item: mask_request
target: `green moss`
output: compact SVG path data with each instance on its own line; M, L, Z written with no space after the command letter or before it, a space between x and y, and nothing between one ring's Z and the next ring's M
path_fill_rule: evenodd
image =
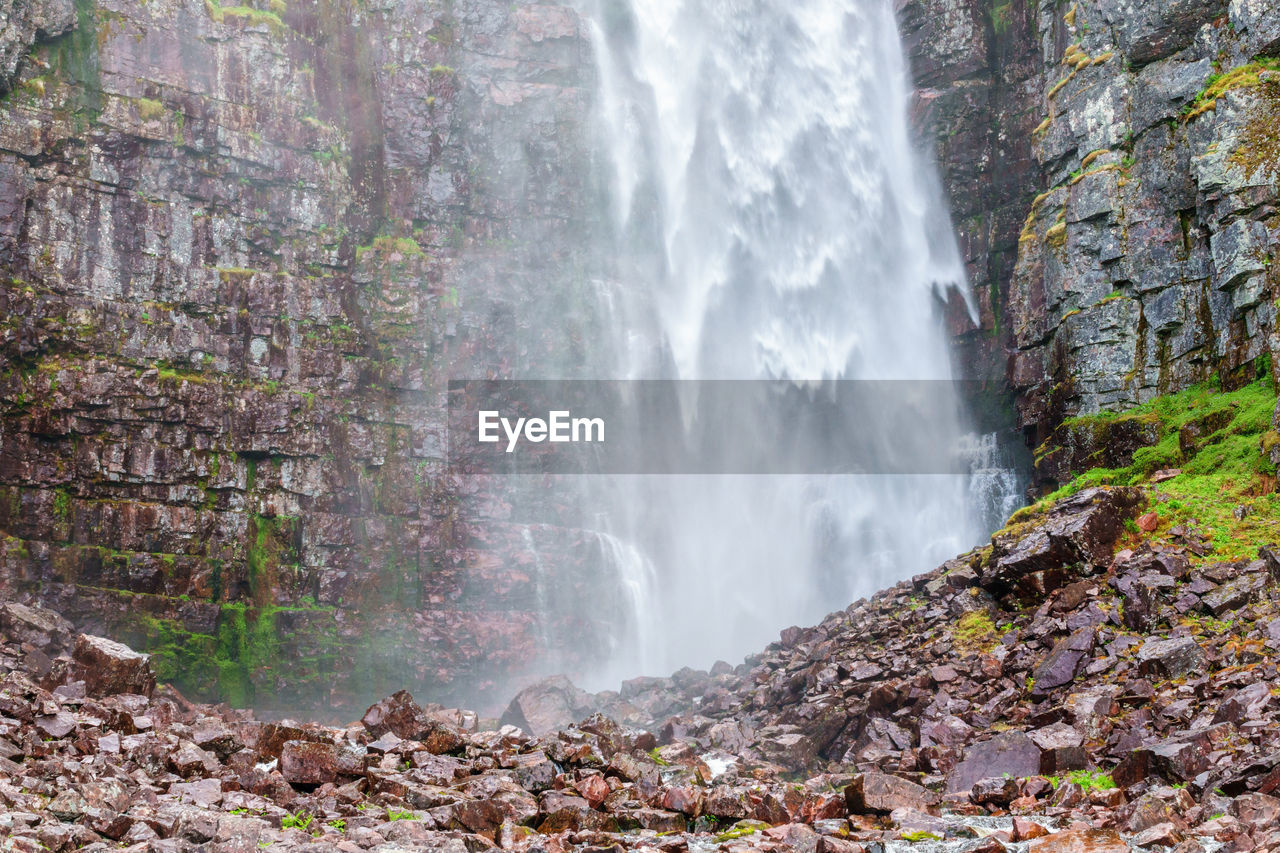
M362 260L368 253L372 252L384 258L396 253L411 258L423 257L427 254L413 238L381 236L374 239L373 244L357 247L356 252L357 261Z
M1262 81L1261 72L1280 70L1280 59L1270 58L1259 58L1252 62L1223 73L1212 75L1205 88L1184 110L1184 121L1190 121L1206 112L1216 109L1217 100L1230 91L1258 86Z
M290 575L296 575L299 557L297 548L300 538L301 524L299 519L288 516L271 516L254 515L250 520L249 539L246 555L250 593L254 601L263 606L269 605L277 591L288 587L281 584Z
M1049 228L1046 232L1045 237L1045 241L1049 246L1060 247L1064 246L1067 240L1067 227L1065 221L1059 221Z
M172 144L176 147L181 147L185 145L186 141L184 132L185 124L185 114L180 111L176 111L174 117L174 134L172 140Z
M1012 0L994 0L989 13L993 31L998 36L1003 36L1010 30L1012 17Z
M159 682L173 684L186 695L207 696L209 689L218 682L218 667L215 660L216 641L214 637L189 631L177 620L154 617L139 611L134 617L132 629L126 631L125 639L130 645L145 651L151 655L151 662Z
M205 9L211 19L218 23L225 23L229 19L244 19L251 25L268 25L274 33L284 29L284 23L273 3L272 10L262 10L243 5L231 6L222 6L215 0L205 0Z
M715 836L716 843L721 843L753 835L762 830L768 828L768 824L758 821L748 819L739 822L727 830Z
M147 98L140 98L136 100L136 105L139 116L143 121L149 121L161 118L165 113L165 109L161 101Z
M972 611L963 615L956 624L952 632L953 641L958 650L963 652L986 651L996 644L1005 632L996 627L989 614L983 611Z
M905 841L914 843L918 842L942 840L941 836L935 834L927 831L919 830L917 831L908 831L900 833L900 838Z
M239 278L249 278L255 275L260 274L271 275L269 271L259 269L236 267L217 267L216 269L220 277L224 281L228 281Z
M278 642L274 612L271 608L250 611L241 604L229 604L221 609L217 631L217 643L213 658L217 671L218 691L222 700L236 707L245 707L253 704L257 696L256 686L262 678L279 659Z
M54 502L54 515L57 520L62 523L66 523L70 521L71 513L71 497L69 493L64 490L59 490L55 493Z
M661 757L658 747L654 747L649 753L650 757L660 766L670 766L670 763Z
M156 362L155 367L161 380L177 382L207 383L215 380L208 375L200 372L174 366L164 360Z
M59 79L74 86L74 94L67 103L73 110L75 131L84 134L101 111L103 98L98 55L98 37L99 25L97 9L94 0L76 0L75 4L77 25L71 32L55 40L50 49L50 64L56 71Z
M1082 787L1086 793L1096 790L1111 790L1117 787L1110 774L1096 769L1090 770L1079 770L1068 773L1065 777L1055 776L1048 777L1049 781L1057 788L1065 781Z
M1134 452L1130 465L1118 468L1096 468L1085 472L1026 512L1030 516L1051 503L1089 487L1103 485L1144 485L1157 470L1177 469L1182 473L1153 487L1151 505L1158 518L1157 538L1176 526L1187 526L1208 539L1215 549L1208 559L1225 560L1252 558L1260 545L1280 541L1280 497L1274 490L1275 467L1268 456L1268 437L1278 394L1269 377L1234 391L1224 393L1214 382L1156 399L1123 414L1111 412L1066 420L1062 426L1074 429L1102 429L1122 418L1138 418L1155 424L1157 441ZM1234 516L1238 505L1250 510L1242 520ZM1185 429L1188 437L1186 449L1181 437ZM1201 435L1193 441L1189 436L1198 431Z
M1228 158L1232 164L1243 167L1250 176L1260 170L1275 170L1280 167L1280 83L1272 79L1258 89L1260 96L1249 110L1245 126L1239 137L1239 142Z

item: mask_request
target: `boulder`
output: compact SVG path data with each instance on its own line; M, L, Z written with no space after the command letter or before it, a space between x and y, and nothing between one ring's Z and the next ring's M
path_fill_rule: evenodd
M1030 841L1029 853L1129 853L1130 849L1117 832L1107 829L1079 829L1048 834Z
M200 774L211 774L215 772L219 765L216 757L189 742L181 742L177 748L168 754L166 762L170 768L180 775L187 778Z
M1084 737L1077 729L1064 723L1057 723L1028 733L1029 738L1042 750L1040 773L1046 775L1056 775L1067 771L1087 768L1090 760L1087 750L1083 747Z
M562 675L552 677L525 688L514 697L501 718L501 724L515 726L534 736L541 736L569 726L591 714L596 710L589 694L574 686L567 677Z
M0 606L0 636L40 650L52 657L65 652L76 631L70 622L54 611L31 607L15 602L7 602Z
M793 771L803 771L814 765L818 759L817 747L808 736L799 732L785 732L778 734L762 736L758 744L760 750L769 760Z
M1018 795L1018 781L1012 777L993 777L980 780L974 784L970 791L969 797L972 802L979 805L1007 806Z
M702 809L704 798L703 792L698 788L690 786L681 786L668 789L664 794L662 800L662 807L670 811L678 812L687 816L695 818L702 813Z
M1280 799L1268 795L1256 793L1250 793L1234 798L1227 812L1247 826L1266 828L1280 826Z
M136 652L122 644L106 638L81 634L76 639L72 655L72 678L83 681L89 695L101 697L119 694L139 694L150 698L156 686L156 678L150 664L150 656Z
M1039 774L1041 766L1041 749L1025 732L1006 732L988 740L970 745L965 751L962 759L947 776L947 792L965 794L980 780L1007 775L1015 779Z
M414 701L411 694L402 690L380 701L367 709L361 721L367 730L376 738L381 738L389 734L408 740L422 741L428 752L438 755L453 753L465 746L465 738L459 730L431 716Z
M1201 597L1201 607L1216 618L1220 618L1250 603L1263 593L1268 578L1264 573L1256 572L1227 582Z
M599 808L610 793L609 785L602 775L592 774L584 777L577 782L575 786L580 794L590 803L593 808Z
M283 746L280 758L280 770L285 780L294 785L313 786L336 781L338 774L338 749L334 744L303 741L288 741Z
M980 579L981 586L999 597L1013 593L1023 601L1038 603L1050 593L1071 583L1079 573L1090 574L1107 567L1126 520L1132 517L1144 498L1138 489L1099 487L1085 490L1055 505L1044 520L1029 530L993 537L992 560Z
M1075 631L1069 636L1057 642L1047 657L1033 671L1035 693L1042 695L1072 683L1084 661L1091 655L1095 644L1095 629L1087 625Z
M1125 626L1136 632L1143 633L1149 632L1159 621L1159 605L1156 588L1140 579L1137 579L1126 585L1123 594L1122 618Z
M1205 664L1205 654L1194 638L1182 637L1164 640L1148 639L1138 651L1139 669L1143 675L1167 678L1177 678L1199 670Z
M1263 682L1256 682L1230 694L1219 706L1213 718L1213 723L1229 722L1237 725L1245 721L1261 719L1273 699L1270 686Z
M532 752L512 756L510 760L513 777L522 788L536 794L549 789L553 786L557 771L554 764L543 751L537 750Z
M1228 723L1186 731L1169 738L1144 744L1130 752L1113 772L1113 780L1122 787L1130 787L1153 775L1159 776L1172 783L1181 784L1191 781L1209 767L1208 753L1228 737L1232 728Z
M405 690L401 690L369 707L360 721L370 733L376 738L390 732L401 738L408 739L416 739L427 723L427 715L424 709L415 702L411 694Z
M704 813L723 820L740 820L748 817L752 814L750 798L744 789L729 788L718 786L708 791L703 807Z
M1039 823L1025 817L1015 816L1012 820L1010 835L1010 841L1015 843L1028 841L1045 836L1050 834L1049 830Z
M938 796L919 785L899 777L877 772L868 772L854 777L844 789L845 801L850 812L854 814L889 813L900 808L927 811L936 806L939 800Z
M1163 822L1142 831L1129 840L1133 845L1144 848L1157 847L1172 847L1184 841L1185 837L1172 822Z

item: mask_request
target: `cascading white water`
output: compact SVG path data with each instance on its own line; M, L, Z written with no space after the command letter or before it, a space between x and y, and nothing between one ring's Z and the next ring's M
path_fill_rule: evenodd
M948 379L951 375L947 342L938 318L939 295L952 285L968 292L945 210L933 189L932 173L912 146L906 113L910 88L890 0L597 0L588 8L599 71L599 128L615 242L608 249L621 298L612 298L620 360L627 378L736 379ZM738 477L620 477L604 499L612 530L647 559L658 579L648 605L645 648L624 650L596 683L648 671L736 658L770 641L787 624L810 622L862 595L936 564L976 542L982 534L971 478L936 476L848 477ZM940 442L951 441L964 429L958 421L917 424Z
M635 293L656 313L658 331L681 378L949 378L947 346L934 321L934 293L939 286L964 284L964 275L947 223L928 187L928 171L913 151L906 119L908 83L889 0L736 0L612 0L595 15L601 110L612 173L613 208ZM632 366L634 371L653 375L653 364Z

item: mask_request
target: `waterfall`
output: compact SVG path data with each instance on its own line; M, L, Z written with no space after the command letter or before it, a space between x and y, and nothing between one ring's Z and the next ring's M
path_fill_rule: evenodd
M533 581L536 609L539 616L538 627L539 640L544 649L553 649L554 645L547 623L551 608L548 593L548 572L541 553L535 541L531 527L526 524L521 527L522 545L532 561L533 573Z
M907 118L910 84L889 0L597 0L587 8L598 69L598 145L609 235L599 252L615 284L607 289L617 351L600 360L621 363L626 378L733 379L950 379L952 366L938 307L950 287L968 295L964 271L931 168L913 146ZM814 621L866 594L937 564L978 542L1000 509L1017 482L987 469L973 476L783 477L735 476L615 477L598 497L628 560L641 560L656 579L645 599L643 648L618 656L596 684L602 687L642 659L657 674L684 665L707 666L718 657L734 660L776 638L781 627ZM955 441L966 425L941 421L917 424L940 442Z

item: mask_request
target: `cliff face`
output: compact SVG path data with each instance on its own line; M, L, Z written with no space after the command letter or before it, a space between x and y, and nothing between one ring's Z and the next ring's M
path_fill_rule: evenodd
M1019 424L1037 445L1065 415L1124 407L1222 374L1229 386L1270 368L1276 347L1275 301L1280 285L1272 265L1278 231L1280 76L1269 57L1280 51L1280 14L1271 0L1195 2L1088 0L1065 2L911 0L900 11L918 84L917 113L924 133L935 140L937 155L982 311L977 328L960 316L954 322L965 360L978 375L1003 378L1016 397Z
M3 374L0 380L0 585L5 593L54 602L79 623L157 653L160 675L199 695L268 708L353 708L404 683L432 683L444 697L461 681L479 692L528 665L548 630L577 631L590 645L591 620L540 625L530 569L532 547L586 548L557 527L527 528L479 484L453 482L443 468L444 380L573 361L573 347L542 337L535 316L552 304L571 334L579 314L574 211L581 211L584 47L575 16L555 4L430 0L361 6L321 0L228 7L201 0L18 2L0 7L0 61L11 90L0 102L0 246Z
M52 604L85 627L153 652L160 677L196 694L274 710L321 703L343 713L406 684L429 685L442 700L498 698L499 681L529 670L548 645L565 651L558 665L576 669L605 642L608 578L587 571L600 544L562 524L572 514L553 504L523 516L514 495L450 477L443 465L444 381L451 376L573 374L592 347L587 126L590 58L580 21L566 5L488 0L395 0L358 8L331 0L274 0L249 7L188 0L0 0L0 567L0 593ZM977 373L1009 384L1027 437L1038 443L1064 414L1135 402L1218 374L1243 381L1275 348L1279 80L1265 59L1280 43L1275 2L1080 2L901 0L898 11L919 87L915 117L935 148L981 309L979 324L952 317L963 356ZM543 618L546 588L571 591Z

